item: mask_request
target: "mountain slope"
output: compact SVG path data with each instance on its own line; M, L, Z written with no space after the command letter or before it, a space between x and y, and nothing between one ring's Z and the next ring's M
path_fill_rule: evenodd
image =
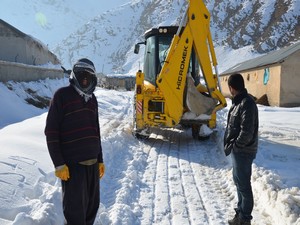
M89 57L95 60L98 71L106 73L129 73L134 74L139 65L140 56L133 56L133 47L136 42L141 41L144 32L154 26L165 25L178 25L186 7L186 2L177 0L165 1L156 1L144 0L142 1L133 1L116 9L104 13L96 17L73 33L54 49L64 63L69 66L80 57ZM211 13L211 29L216 48L224 46L229 49L237 49L249 46L247 51L251 51L262 54L278 48L290 45L293 42L299 41L300 23L299 19L300 13L300 1L292 0L282 2L282 1L271 0L265 1L259 0L253 1L238 0L232 1L216 0L207 2L207 6ZM243 61L249 58L239 59Z
M137 1L106 12L96 17L73 33L53 50L63 61L63 63L69 66L80 57L88 57L94 59L97 70L106 73L127 73L138 58L132 56L133 52L133 47L135 43L142 40L142 36L144 32L153 26L160 24L175 24L177 21L177 15L182 15L182 5L178 2L173 3L171 8L169 3L162 0L156 1ZM128 64L127 59L133 57L132 61ZM161 12L158 17L157 12ZM175 18L173 22L172 18Z
M142 55L133 55L133 47L135 43L141 41L144 32L154 26L165 25L178 25L189 1L177 0L162 1L142 0L111 0L104 4L100 1L89 0L82 2L51 0L44 1L32 0L1 0L1 7L6 8L1 13L0 17L20 30L40 40L47 45L60 59L65 67L69 67L80 57L87 57L94 59L98 72L111 73L125 73L133 75L141 65ZM219 63L224 70L235 64L253 57L253 53L262 54L278 48L282 48L300 40L300 0L279 1L275 0L234 0L230 1L224 0L205 0L206 4L211 14L211 29ZM224 54L231 54L232 49L243 53L243 57L229 61L223 62Z
M207 6L212 13L212 24L215 40L219 45L226 43L233 48L237 49L247 45L254 45L254 50L260 53L263 53L290 45L290 43L295 42L300 40L300 1L294 0L285 1L267 0L260 0L250 1L238 0L232 1L216 0L214 1L210 1Z

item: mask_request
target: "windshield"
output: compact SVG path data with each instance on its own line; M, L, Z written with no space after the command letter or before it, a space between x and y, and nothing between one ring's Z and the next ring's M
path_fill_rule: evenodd
M155 36L151 36L146 40L145 55L144 70L145 80L156 86L156 78L158 74L159 74L167 56L169 51L170 46L173 36L173 34L165 35L167 34L163 35ZM198 84L200 80L200 76L199 65L194 52L192 52L191 61L190 59L189 67L188 71L189 71L194 79L196 85L197 84Z
M159 56L159 64L158 73L159 73L165 61L165 57L166 58L169 51L169 49L172 39L173 38L169 36L165 36L163 37L159 37L159 48L158 52Z
M168 53L168 50L172 40L172 36L152 36L147 39L147 41L145 51L145 57L144 68L145 80L146 80L154 85L156 85L156 78L160 71L162 67L166 57Z
M145 80L155 85L156 72L155 71L155 36L153 36L149 38L148 37L145 49L145 54L144 58L145 58L144 66L144 70Z

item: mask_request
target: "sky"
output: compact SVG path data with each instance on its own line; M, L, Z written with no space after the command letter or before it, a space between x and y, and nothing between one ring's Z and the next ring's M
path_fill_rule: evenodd
M132 137L132 91L108 90L97 88L95 92L98 101L104 162L106 166L106 172L100 183L101 202L95 225L101 225L200 224L226 224L227 219L234 215L233 209L237 200L231 173L231 158L224 156L222 142L228 110L232 102L228 99L228 107L218 112L217 126L209 140L203 141L192 140L191 130L173 129L158 129L153 131L148 140L142 141ZM6 111L11 112L1 116L0 128L0 225L34 225L63 224L63 215L61 209L61 192L60 181L54 176L54 168L47 150L44 133L47 109L39 110L25 103L26 92L12 91L30 88L40 95L51 97L57 88L68 85L68 80L48 80L39 82L19 83L9 82L11 91L4 85L0 84L1 102L1 112ZM270 107L259 105L259 144L258 153L253 165L252 183L255 201L253 223L259 225L270 224L275 225L300 224L300 182L299 178L300 148L300 108L286 108Z

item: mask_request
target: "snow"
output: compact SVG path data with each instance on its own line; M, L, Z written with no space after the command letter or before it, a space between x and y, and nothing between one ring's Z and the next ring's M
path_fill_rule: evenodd
M228 107L218 113L218 123L209 140L199 141L192 139L191 130L173 129L156 129L151 134L149 140L138 140L131 135L132 123L132 106L133 92L120 91L97 88L95 92L99 105L99 117L101 129L104 161L106 166L106 174L100 182L101 203L95 224L109 225L142 224L227 224L226 220L232 216L237 199L231 175L231 157L226 158L223 152L222 139L226 123L226 117L231 103L228 99ZM52 163L48 153L43 131L47 113L47 109L39 110L25 103L26 93L21 91L20 84L25 89L29 87L44 96L51 96L57 88L68 83L64 80L48 80L47 85L42 81L24 84L10 83L9 88L20 92L13 92L1 83L0 88L2 99L1 117L0 144L0 225L34 225L63 224L60 181L55 177ZM259 147L257 157L254 162L252 181L255 200L253 224L300 224L300 182L299 178L300 148L300 108L286 108L270 107L259 105Z
M4 83L0 82L0 92L1 100L0 102L2 106L0 112L0 129L4 126L9 124L19 122L23 120L40 114L46 111L46 110L39 109L24 103L26 103L25 99L31 97L28 92L28 90L40 96L51 98L55 90L60 86L64 85L69 81L63 80L56 81L58 80L45 79L37 82L22 82L18 83L11 81ZM20 105L22 106L20 110Z

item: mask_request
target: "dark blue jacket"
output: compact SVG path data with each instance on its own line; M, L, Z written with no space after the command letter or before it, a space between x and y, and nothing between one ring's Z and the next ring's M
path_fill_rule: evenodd
M88 102L85 102L83 97L80 96L74 88L71 86L61 88L57 90L52 99L47 117L45 131L48 149L52 160L55 167L65 164L72 164L91 159L98 159L98 162L103 162L98 113L98 104L94 94Z

